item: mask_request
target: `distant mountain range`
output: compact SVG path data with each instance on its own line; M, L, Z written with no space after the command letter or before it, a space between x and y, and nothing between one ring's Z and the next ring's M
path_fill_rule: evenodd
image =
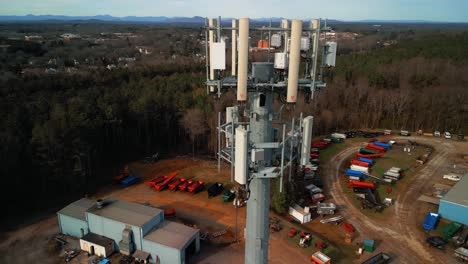
M200 16L188 17L178 17L156 16L142 16L144 17L135 16L117 17L109 15L83 16L46 15L30 15L18 16L0 16L0 22L25 22L48 21L92 21L115 22L137 22L144 23L142 22L151 23L203 23L205 18ZM449 22L428 21L420 20L370 20L348 21L329 19L328 22L333 24L340 23L375 23L379 24L400 23L422 24L423 23L432 24L451 23ZM253 18L252 22L266 23L270 21L275 22L281 21L282 17L276 17L272 18ZM232 20L232 18L222 18L222 22L227 22Z

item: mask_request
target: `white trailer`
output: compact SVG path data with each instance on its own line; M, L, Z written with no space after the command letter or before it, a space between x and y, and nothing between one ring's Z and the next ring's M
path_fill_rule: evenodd
M369 173L369 169L370 168L357 165L352 165L351 164L350 169L366 173Z
M335 138L339 138L346 139L346 135L341 133L333 133L332 132L331 137Z
M311 215L309 207L307 207L303 208L296 204L293 204L295 205L289 207L289 214L294 218L300 222L301 224L306 223L311 221Z

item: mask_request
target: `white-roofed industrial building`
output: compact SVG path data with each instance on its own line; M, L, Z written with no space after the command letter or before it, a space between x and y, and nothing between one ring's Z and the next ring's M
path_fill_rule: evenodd
M58 212L59 226L62 233L77 237L82 237L86 242L86 237L94 238L101 237L114 241L114 250L119 251L124 254L132 254L136 250L149 253L149 261L153 263L185 263L186 254L199 252L199 230L174 222L164 220L164 212L158 208L114 199L107 199L101 202L99 206L93 201L88 199L81 199L69 205ZM88 241L87 247L81 249L90 252L92 241ZM94 246L94 253L96 253L97 246Z

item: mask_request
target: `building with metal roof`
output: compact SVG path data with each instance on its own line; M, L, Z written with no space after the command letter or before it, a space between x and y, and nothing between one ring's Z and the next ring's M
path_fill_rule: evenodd
M61 233L81 238L80 243L82 250L95 254L108 256L114 251L119 251L123 254L130 255L137 251L148 254L150 263L185 263L186 255L191 252L199 252L199 230L174 222L164 220L164 210L149 206L110 198L96 202L84 198L65 207L57 213ZM107 241L113 241L111 249Z
M72 203L60 210L57 214L59 224L60 232L64 234L76 237L82 237L87 234L89 230L87 221L86 217L86 213L89 209L95 205L95 202L87 198L83 198Z
M468 174L466 174L451 190L447 192L445 196L440 200L439 211L440 215L444 218L461 223L468 226Z

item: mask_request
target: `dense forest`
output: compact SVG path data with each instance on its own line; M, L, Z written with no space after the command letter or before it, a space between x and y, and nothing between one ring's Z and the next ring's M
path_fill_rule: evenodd
M185 60L143 64L128 68L119 68L111 71L101 68L91 71L81 71L74 74L61 73L52 75L11 73L0 78L0 128L2 193L8 214L31 214L53 205L59 205L93 191L109 181L128 162L158 152L167 156L194 152L212 155L216 145L215 128L217 112L234 103L233 92L218 100L205 94L204 81L204 63L193 59L189 63ZM292 109L294 113L304 112L315 116L314 134L358 128L384 128L433 131L467 132L468 89L468 32L459 31L449 33L425 32L419 35L412 32L394 33L398 36L404 35L397 44L389 47L377 47L373 41L375 36L365 36L354 44L343 45L338 55L337 68L324 70L324 77L328 84L327 88L318 92L310 105L301 101ZM363 49L359 44L361 40L372 44Z

